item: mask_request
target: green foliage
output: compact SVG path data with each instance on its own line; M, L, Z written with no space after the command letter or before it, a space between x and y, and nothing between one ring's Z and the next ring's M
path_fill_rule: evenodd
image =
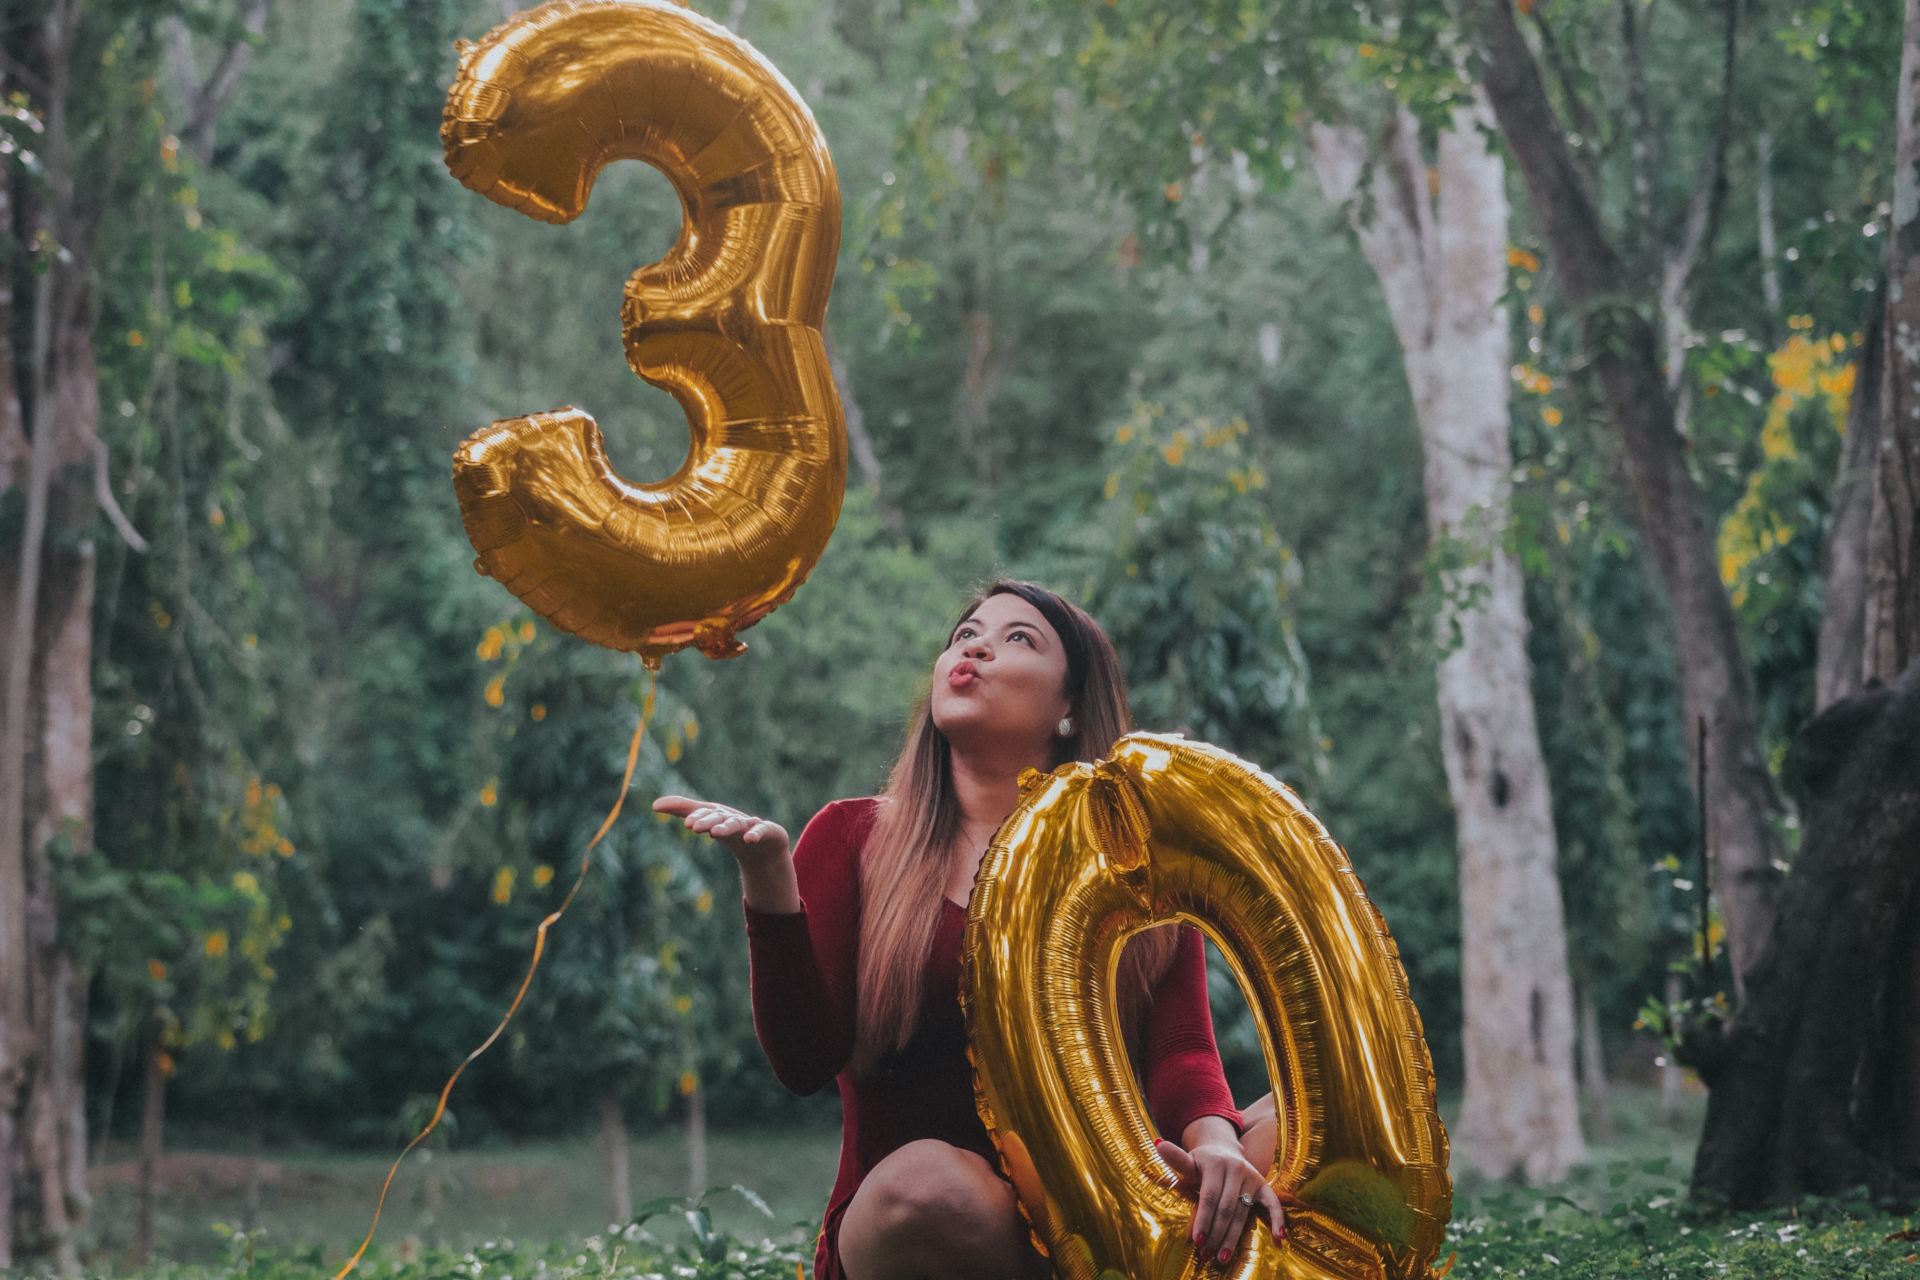
M1185 420L1144 402L1115 432L1115 465L1105 487L1106 506L1096 517L1101 542L1113 548L1088 591L1089 608L1105 619L1127 669L1136 718L1145 727L1179 731L1241 753L1282 777L1317 777L1325 771L1324 751L1309 699L1308 663L1295 633L1292 596L1300 581L1297 563L1266 512L1267 476L1246 442L1246 421Z

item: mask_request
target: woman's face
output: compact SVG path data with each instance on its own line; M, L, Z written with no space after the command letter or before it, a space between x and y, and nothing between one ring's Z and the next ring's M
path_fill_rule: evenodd
M1045 751L1058 723L1070 710L1065 688L1068 667L1063 642L1042 613L1017 594L1001 593L987 597L956 625L948 645L935 662L930 711L935 724L953 745L969 749L991 748L1026 754Z

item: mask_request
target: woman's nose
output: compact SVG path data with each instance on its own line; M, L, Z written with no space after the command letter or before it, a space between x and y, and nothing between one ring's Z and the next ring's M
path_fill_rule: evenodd
M991 654L990 647L983 638L970 641L962 647L963 655L970 659L990 658Z

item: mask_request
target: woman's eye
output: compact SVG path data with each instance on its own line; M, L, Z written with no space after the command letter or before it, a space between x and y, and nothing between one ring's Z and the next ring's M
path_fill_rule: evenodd
M1011 638L1026 640L1031 648L1033 643L1028 633L1020 632L1014 632Z

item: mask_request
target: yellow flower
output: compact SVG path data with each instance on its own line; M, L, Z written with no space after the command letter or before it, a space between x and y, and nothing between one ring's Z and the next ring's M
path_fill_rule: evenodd
M673 1007L676 1014L685 1016L691 1012L693 1002L691 996L683 994L676 997L673 1002Z
M682 1095L691 1095L698 1087L699 1080L696 1074L691 1070L683 1072L679 1080L679 1090Z
M279 915L275 919L275 928L279 931L283 933L291 929L292 921L290 916L284 913Z
M138 329L133 329L128 332L127 341L129 346L137 348L144 346L146 339L142 331Z
M1114 499L1119 489L1121 476L1118 471L1110 473L1105 482L1103 489L1103 497L1108 500Z
M544 720L547 714L547 709L543 703L535 703L531 706L529 714L531 718L536 722Z
M165 980L167 974L167 967L157 959L150 959L148 963L148 971L151 979L156 982Z
M1124 424L1115 431L1115 443L1125 444L1131 442L1135 434L1135 428L1130 424Z
M544 888L553 880L555 873L553 867L547 864L538 864L534 870L532 876L532 882L536 888Z
M216 505L209 510L208 516L209 524L216 528L222 527L225 522L224 511Z
M231 1051L236 1047L237 1041L231 1030L222 1028L215 1036L217 1047L224 1051Z
M1358 56L1363 59L1371 59L1375 57L1378 51L1375 46L1369 43L1361 43L1357 48Z
M1168 444L1163 447L1161 451L1162 456L1167 465L1176 467L1182 464L1188 443L1188 435L1184 430L1175 434Z
M1797 398L1810 397L1814 390L1814 366L1816 362L1825 363L1827 354L1821 347L1795 334L1783 346L1768 358L1774 383L1779 390Z
M496 625L488 627L476 649L477 656L486 661L491 661L499 658L505 638L501 628Z
M532 620L522 620L518 630L518 637L522 643L530 643L534 640L536 632Z
M664 746L664 753L668 763L675 763L680 759L683 753L683 745L679 733L675 731L669 731Z
M212 932L206 936L203 943L205 954L211 957L219 957L227 954L229 942L227 933L223 930Z
M503 706L504 696L504 674L499 674L490 679L485 688L484 698L489 706L497 708Z
M695 904L696 911L702 915L710 914L714 900L711 890L702 892L696 899Z
M245 791L246 803L249 807L256 807L262 803L263 793L261 781L258 777L252 777L247 782Z
M155 1055L155 1064L162 1077L169 1078L175 1074L177 1064L170 1054L163 1050L158 1050Z
M498 803L498 778L487 780L481 789L479 798L483 807L492 807Z
M1531 272L1540 270L1540 259L1534 254L1517 246L1511 246L1507 253L1507 265Z
M1789 316L1788 321L1790 329L1798 331L1811 329L1813 324L1813 317L1809 314Z
M1538 304L1532 304L1527 309L1527 317L1530 322L1537 326L1544 323L1544 308Z
M686 719L683 726L686 739L689 744L696 743L699 735L699 723L696 717L689 715Z
M515 873L512 867L504 867L499 868L494 879L491 895L492 899L496 904L505 905L511 900L515 879Z
M1836 332L1831 335L1829 342L1831 349L1836 353L1843 352L1847 344L1844 336Z
M259 638L256 633L247 633L243 638L243 644L248 650L258 649Z
M290 857L296 849L290 839L283 837L276 842L275 851L281 858Z
M236 872L232 879L233 886L241 892L250 896L257 895L260 889L258 878L248 871Z
M1182 185L1177 181L1167 183L1164 189L1165 198L1172 203L1178 203L1182 197Z
M1564 417L1562 411L1553 406L1549 405L1542 410L1542 419L1549 427L1556 427L1562 424Z

